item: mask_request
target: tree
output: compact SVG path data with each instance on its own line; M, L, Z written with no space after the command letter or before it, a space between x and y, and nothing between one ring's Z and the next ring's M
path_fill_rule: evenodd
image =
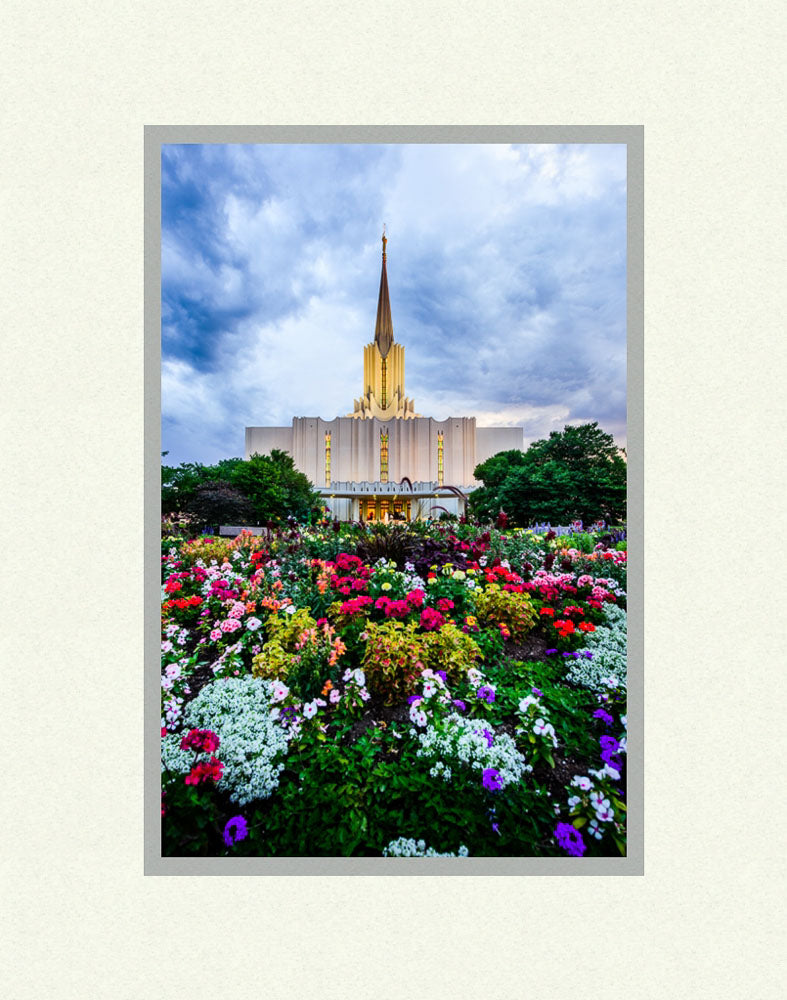
M503 508L519 527L543 521L562 524L578 518L586 523L598 519L610 522L626 519L626 464L612 438L594 422L576 427L566 426L562 432L552 432L547 439L536 441L516 460L511 452L499 453L477 467L474 476L485 484L471 495L471 505L476 515L488 520Z
M222 480L215 480L202 483L198 486L185 507L185 512L193 517L200 526L217 526L222 524L249 525L253 523L255 511L253 505L239 489Z
M291 516L300 521L320 516L322 509L321 497L316 493L307 477L296 469L292 456L275 448L270 455L253 454L249 460L239 464L232 470L231 481L249 500L253 507L258 523L265 523L270 520L281 521Z
M499 492L507 476L512 469L522 466L525 461L525 453L517 449L497 453L478 465L474 471L474 478L483 482L483 486L473 491L471 495L470 504L475 516L486 521L492 520L500 510Z
M214 466L207 466L197 463L182 463L177 467L162 466L161 473L162 495L162 515L172 515L183 513L194 498L198 487L203 484L220 480L230 483L234 469L244 461L239 458L224 459Z

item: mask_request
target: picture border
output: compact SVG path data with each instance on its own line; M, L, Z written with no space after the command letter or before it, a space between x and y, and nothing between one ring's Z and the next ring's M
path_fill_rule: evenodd
M175 126L147 125L144 129L144 634L144 875L370 875L379 876L644 875L644 126L403 126L399 127L323 126ZM417 859L292 857L284 858L161 857L160 776L160 632L161 346L161 146L167 144L422 144L514 143L556 143L615 144L627 145L627 393L628 679L627 856L618 858L572 858L486 857Z

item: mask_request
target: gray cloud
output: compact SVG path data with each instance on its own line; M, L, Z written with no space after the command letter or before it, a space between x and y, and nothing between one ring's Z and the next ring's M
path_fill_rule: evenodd
M167 146L162 161L162 434L168 462L212 461L242 453L245 425L289 424L293 415L335 416L349 412L361 389L362 347L372 339L379 279L381 223L388 224L388 271L395 336L406 348L407 391L425 416L476 415L480 423L521 424L529 441L570 423L595 420L625 445L625 371L626 201L625 146L331 146Z

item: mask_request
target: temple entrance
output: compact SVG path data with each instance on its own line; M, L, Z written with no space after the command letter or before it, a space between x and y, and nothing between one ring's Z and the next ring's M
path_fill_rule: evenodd
M407 499L399 500L395 499L375 497L360 499L360 517L368 522L381 521L385 523L392 521L409 521L411 517L411 501Z

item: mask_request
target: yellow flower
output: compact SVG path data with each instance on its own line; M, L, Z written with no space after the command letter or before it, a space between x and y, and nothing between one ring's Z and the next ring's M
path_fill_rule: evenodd
M451 574L453 579L460 581L465 579L466 573L460 570L456 570Z
M381 589L384 591L390 590L391 588L391 583L389 582L385 582L381 585Z

